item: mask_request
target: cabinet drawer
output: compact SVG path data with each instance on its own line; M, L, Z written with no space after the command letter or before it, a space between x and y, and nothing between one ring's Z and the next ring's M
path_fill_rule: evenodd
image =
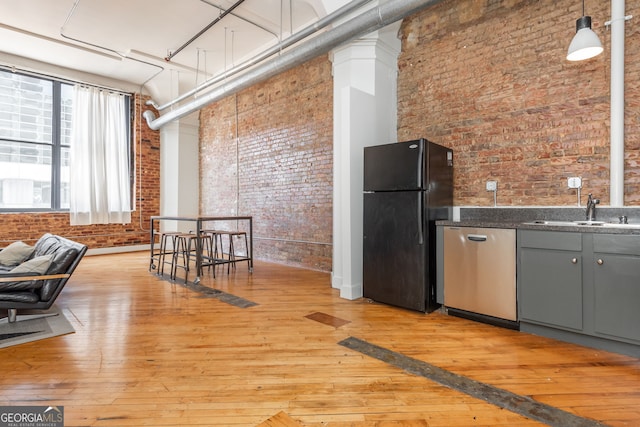
M549 249L575 251L582 251L582 233L546 231L528 230L519 230L518 238L520 247L544 249Z
M593 234L593 238L594 252L601 253L635 255L640 256L640 236L636 235L604 234Z

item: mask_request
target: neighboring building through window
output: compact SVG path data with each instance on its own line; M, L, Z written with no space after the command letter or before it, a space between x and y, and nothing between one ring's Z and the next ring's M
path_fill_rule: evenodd
M65 82L0 70L0 210L21 211L46 210L69 210L69 161L71 126L73 103L73 85Z

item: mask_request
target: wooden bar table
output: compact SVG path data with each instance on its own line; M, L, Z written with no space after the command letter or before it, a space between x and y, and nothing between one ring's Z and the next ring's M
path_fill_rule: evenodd
M248 221L249 229L249 246L247 249L247 255L249 266L249 272L253 272L253 235L252 216L151 216L150 221L150 244L151 256L150 269L155 269L153 256L155 239L154 238L155 223L165 220L169 221L195 222L196 246L196 277L193 283L199 283L202 275L203 256L202 251L201 232L203 224L209 222L234 221Z

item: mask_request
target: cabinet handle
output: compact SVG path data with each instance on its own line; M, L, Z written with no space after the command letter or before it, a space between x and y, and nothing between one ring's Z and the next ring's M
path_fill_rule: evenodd
M577 264L578 261L577 258L575 258L575 257L571 259L572 264Z
M598 259L597 262L598 265L603 265L604 263L605 262L601 259Z

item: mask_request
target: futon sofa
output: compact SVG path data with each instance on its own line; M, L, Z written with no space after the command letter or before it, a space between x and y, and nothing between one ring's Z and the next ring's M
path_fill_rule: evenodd
M45 310L51 307L86 252L87 246L59 236L47 233L42 236L33 247L22 242L15 242L0 251L0 309L8 309L8 322L16 322L17 309L30 309Z

